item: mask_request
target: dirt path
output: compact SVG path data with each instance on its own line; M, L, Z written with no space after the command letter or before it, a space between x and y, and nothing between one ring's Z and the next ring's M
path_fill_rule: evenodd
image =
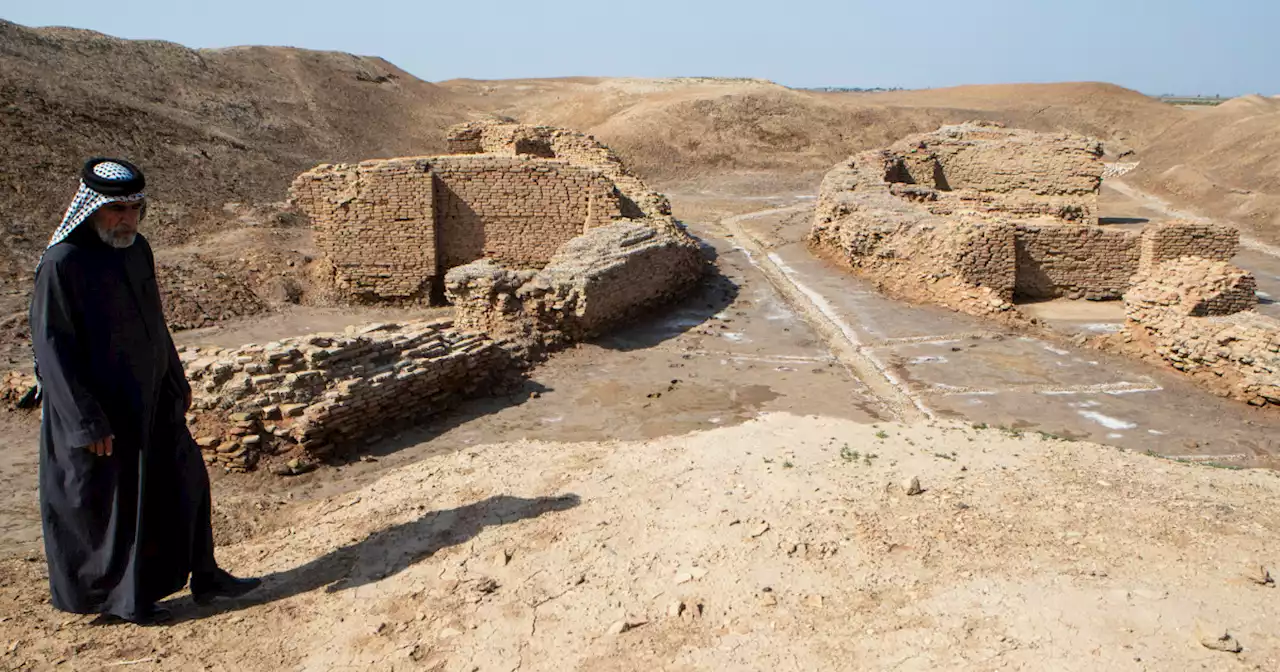
M728 217L719 223L744 251L753 265L763 273L777 292L798 312L814 331L822 335L830 351L876 394L880 400L894 411L896 418L909 422L933 416L931 412L875 354L864 346L856 333L831 306L826 299L789 274L778 258L762 249L759 243L740 225L744 220L811 211L812 205L804 204Z

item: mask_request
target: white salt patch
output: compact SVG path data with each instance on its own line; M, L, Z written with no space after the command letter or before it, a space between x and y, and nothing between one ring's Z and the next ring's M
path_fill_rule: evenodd
M1138 427L1135 423L1115 418L1093 411L1079 411L1080 415L1097 423L1109 429L1132 429Z
M1164 435L1164 432L1158 430L1152 429L1148 429L1150 430L1147 430L1149 434L1156 435Z
M550 418L543 418L542 421L544 423L557 423L563 421L563 416L557 416Z
M745 340L745 336L743 334L736 332L723 332L721 335L725 338L731 341L738 342Z
M939 356L918 356L920 357L915 357L908 361L909 364L938 363L945 363L948 361L945 357Z
M1123 325L1118 323L1089 323L1089 324L1080 325L1084 330L1101 333L1112 333L1121 331L1123 329Z
M1062 356L1070 355L1069 351L1059 349L1047 344L1043 345L1043 347L1046 350L1050 352Z
M1115 439L1116 438L1122 438L1124 434L1118 433L1110 433L1106 436L1109 438Z

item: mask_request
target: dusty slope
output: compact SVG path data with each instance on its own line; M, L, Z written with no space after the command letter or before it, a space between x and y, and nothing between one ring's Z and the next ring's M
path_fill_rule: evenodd
M1181 206L1190 207L1211 216L1225 218L1246 226L1256 235L1272 243L1280 242L1280 99L1251 95L1225 102L1219 106L1195 111L1152 141L1143 153L1141 165L1127 179Z
M122 154L147 168L155 206L151 230L161 243L181 241L193 230L224 221L221 210L227 202L265 203L282 200L290 178L316 162L437 151L443 148L442 128L467 116L447 92L410 76L382 59L293 49L253 47L197 51L166 42L122 40L87 31L64 29L32 29L0 20L0 218L9 227L0 254L0 273L24 275L75 188L75 174L85 157L99 153Z
M1067 129L1107 139L1116 154L1142 146L1150 138L1179 120L1185 112L1119 86L1091 83L979 86L891 93L820 93L792 90L765 81L690 79L655 80L571 78L561 79L493 81L455 80L439 84L475 107L528 122L571 126L596 134L644 174L655 178L681 180L727 170L818 171L856 151L888 144L905 135L933 129L942 124L977 118L993 119L1037 130Z
M184 599L174 606L192 619L167 628L97 627L55 612L40 601L39 562L7 561L0 575L0 666L39 671L73 659L77 667L130 663L152 669L273 670L385 669L476 670L754 670L779 669L1274 670L1280 666L1276 588L1253 583L1242 573L1250 564L1280 560L1280 480L1271 472L1222 470L1179 464L1092 445L951 426L872 426L825 418L770 415L737 427L644 442L563 444L530 442L472 447L398 469L367 488L313 505L265 501L260 512L287 522L220 551L231 566L266 574L267 585L254 600L194 612ZM1197 627L1207 634L1231 633L1244 652L1229 654L1202 646ZM898 484L917 476L925 492L909 497ZM637 627L610 635L618 622Z

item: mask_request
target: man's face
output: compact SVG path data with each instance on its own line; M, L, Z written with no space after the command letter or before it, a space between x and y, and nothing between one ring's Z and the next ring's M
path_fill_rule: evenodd
M120 249L130 247L135 241L144 201L114 202L103 205L92 215L90 222L94 227L99 237L107 244Z

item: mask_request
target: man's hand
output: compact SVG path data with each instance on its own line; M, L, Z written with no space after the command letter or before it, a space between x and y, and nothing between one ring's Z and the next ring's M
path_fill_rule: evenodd
M111 456L113 449L113 437L109 436L101 440L96 441L87 446L87 450L99 456Z

